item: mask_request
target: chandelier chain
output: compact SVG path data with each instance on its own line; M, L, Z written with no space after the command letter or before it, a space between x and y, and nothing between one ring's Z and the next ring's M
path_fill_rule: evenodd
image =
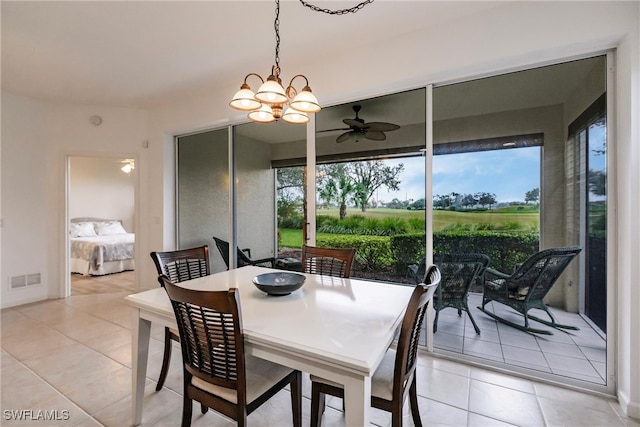
M274 23L275 32L276 38L275 61L275 68L273 71L275 77L279 77L280 71L279 62L280 58L279 57L280 43L279 24L279 20L280 4L279 0L276 0L276 15Z
M307 2L303 0L299 0L304 6L309 8L317 12L321 12L332 15L342 15L350 13L355 13L366 6L368 4L373 3L374 0L366 0L353 7L344 9L337 10L333 10L325 8L321 8Z

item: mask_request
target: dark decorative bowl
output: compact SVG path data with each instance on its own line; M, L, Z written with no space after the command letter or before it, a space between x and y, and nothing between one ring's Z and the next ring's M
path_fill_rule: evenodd
M266 293L273 296L280 296L287 295L298 289L304 284L306 277L301 274L289 272L273 272L258 275L253 278L253 282L257 288Z

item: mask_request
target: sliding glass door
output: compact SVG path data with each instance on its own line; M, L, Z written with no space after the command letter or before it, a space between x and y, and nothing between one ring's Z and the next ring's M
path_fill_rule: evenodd
M479 253L489 257L489 268L510 275L522 262L542 249L580 245L582 249L543 299L559 322L579 327L542 336L525 333L477 309L483 302L483 274L474 279L465 298L469 313L451 308L440 309L433 338L434 352L573 384L607 386L607 324L606 241L607 209L606 176L606 56L597 57L459 83L418 89L326 107L315 116L315 134L310 134L316 167L307 165L307 128L280 123L265 125L250 123L178 138L177 208L179 247L213 243L214 235L249 250L253 258L282 256L281 268L298 269L300 252L313 217L316 246L357 247L353 277L411 286L419 282L425 265L441 258L444 254ZM484 308L516 322L524 322L521 315L495 300ZM214 272L226 268L215 248L212 252Z
M444 251L479 252L490 257L489 267L510 276L520 264L542 249L581 246L581 255L573 260L543 299L559 322L579 328L575 330L555 329L534 321L532 327L548 330L550 335L531 334L496 320L476 308L483 305L482 278L476 280L468 295L469 314L452 309L441 310L434 339L435 351L483 361L489 364L550 377L562 377L567 381L606 385L606 326L600 319L606 318L606 192L605 147L606 123L601 115L593 114L592 102L606 99L606 57L602 56L433 88L433 128L434 258ZM507 305L493 300L484 309L501 318L524 327L524 317ZM576 125L571 122L587 113L591 120ZM529 314L548 319L543 311L534 309ZM477 322L479 332L473 326L470 316ZM524 289L521 299L527 298Z

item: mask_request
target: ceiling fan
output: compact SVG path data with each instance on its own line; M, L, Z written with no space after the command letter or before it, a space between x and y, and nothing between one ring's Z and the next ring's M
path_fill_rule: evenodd
M320 132L327 132L341 130L345 130L347 131L337 137L336 142L341 143L351 139L358 141L363 138L378 141L382 141L386 139L385 132L396 130L400 128L400 126L395 124L383 122L373 122L367 123L357 115L361 109L361 105L355 105L352 107L357 117L350 119L343 119L343 123L349 126L348 128L338 128L319 131Z

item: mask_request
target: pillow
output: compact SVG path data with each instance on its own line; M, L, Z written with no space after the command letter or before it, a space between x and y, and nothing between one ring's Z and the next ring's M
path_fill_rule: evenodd
M92 237L97 235L92 222L81 222L77 223L70 223L70 233L71 237Z
M95 224L97 235L102 236L123 234L127 234L126 230L125 230L120 222L116 221L110 222L100 222Z

